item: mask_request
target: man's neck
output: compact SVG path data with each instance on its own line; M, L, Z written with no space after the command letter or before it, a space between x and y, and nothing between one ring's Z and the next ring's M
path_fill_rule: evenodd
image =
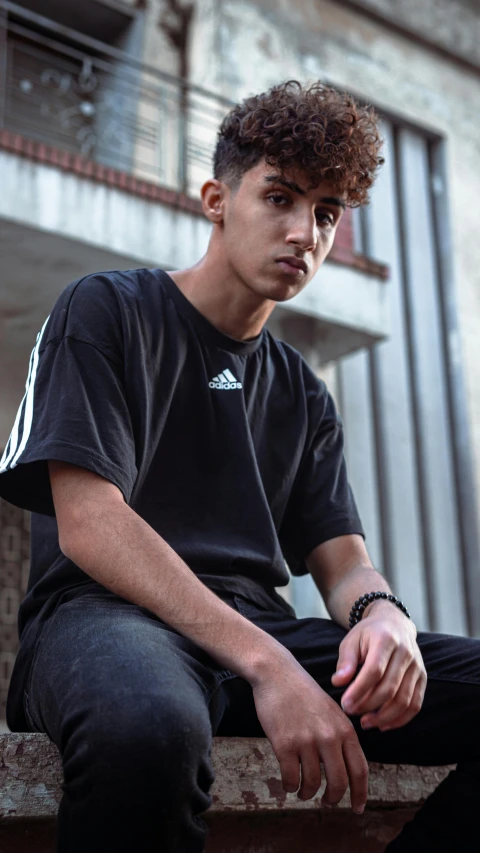
M254 293L229 270L226 265L217 262L206 254L196 265L187 269L168 273L184 295L205 318L220 331L236 340L245 341L258 336L275 306L275 302L261 298Z

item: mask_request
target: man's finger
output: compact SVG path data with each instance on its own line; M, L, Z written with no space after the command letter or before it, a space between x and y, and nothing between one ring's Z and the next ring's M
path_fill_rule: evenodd
M361 698L351 709L350 714L363 714L376 711L392 701L399 691L411 662L410 660L405 661L404 655L397 650L392 655L382 678L379 683L375 685L369 693L365 693ZM412 683L412 693L414 686Z
M321 784L321 775L320 756L315 745L311 748L307 748L300 754L301 772L301 783L298 795L299 799L306 800L312 798L317 792Z
M300 767L298 755L297 756L293 750L288 751L276 752L276 756L279 763L283 787L286 792L293 793L298 790L300 783Z
M425 689L424 680L418 673L418 666L411 664L396 695L392 701L387 703L375 714L367 714L360 720L364 729L370 726L377 727L383 730L400 727L408 722L417 714L420 709Z
M345 794L349 784L349 777L341 747L340 741L326 750L325 746L322 750L322 758L326 780L326 787L322 799L324 805L331 806L339 803L342 798Z
M360 651L359 640L353 633L341 642L339 649L339 655L337 663L336 671L331 679L334 686L342 686L349 683L355 675L360 662Z
M387 668L389 662L394 648L393 641L387 644L378 642L374 647L370 649L363 665L360 671L353 682L346 691L342 698L341 703L343 710L347 713L354 713L354 708L359 704L363 697L375 688L381 681Z
M352 809L359 814L363 813L366 804L368 793L368 764L362 749L357 739L352 738L345 741L343 747L343 754L349 780Z
M425 690L425 682L420 678L415 687L413 695L406 712L402 715L397 717L390 721L381 721L380 726L380 731L387 731L399 728L407 724L418 714L421 709L423 702Z
M382 727L381 731L385 732L403 727L409 723L417 714L421 709L423 702L425 688L423 684L420 684L416 686L412 700L407 712L403 716L396 719L391 723Z

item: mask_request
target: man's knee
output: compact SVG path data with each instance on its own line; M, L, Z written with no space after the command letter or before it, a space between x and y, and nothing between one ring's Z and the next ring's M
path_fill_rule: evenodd
M97 701L89 712L78 716L77 725L70 725L71 733L64 750L65 781L89 777L90 783L103 784L116 788L154 785L157 790L175 790L180 797L197 784L197 778L202 779L204 791L210 787L212 775L208 768L212 736L207 707L203 700L193 692L181 698L150 693L140 695L125 695L123 699Z

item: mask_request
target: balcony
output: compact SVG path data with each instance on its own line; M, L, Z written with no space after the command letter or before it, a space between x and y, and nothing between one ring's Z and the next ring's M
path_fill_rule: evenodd
M20 397L28 357L36 332L65 284L89 271L147 265L171 269L191 265L202 255L208 242L211 227L201 214L197 191L211 172L211 161L218 125L232 104L227 100L145 63L118 48L5 0L0 0L0 247L3 274L0 286L0 362L7 367L1 384L0 447L5 437ZM275 313L272 326L320 363L382 339L388 332L386 268L354 253L350 218L345 216L330 258L306 292ZM93 10L111 8L112 14L139 15L139 11L111 0L87 0ZM55 6L54 0L42 0L44 8Z
M0 2L2 51L4 55L2 81L0 92L0 123L11 131L82 157L195 196L210 170L212 152L219 123L232 104L228 101L143 63L112 46L8 2Z

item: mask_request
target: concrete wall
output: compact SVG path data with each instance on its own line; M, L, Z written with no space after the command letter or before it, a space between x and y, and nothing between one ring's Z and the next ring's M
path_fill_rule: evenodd
M480 65L480 21L478 0L336 0L340 5L355 7L364 12L375 14L411 34L431 44L431 46L445 50L462 60Z

